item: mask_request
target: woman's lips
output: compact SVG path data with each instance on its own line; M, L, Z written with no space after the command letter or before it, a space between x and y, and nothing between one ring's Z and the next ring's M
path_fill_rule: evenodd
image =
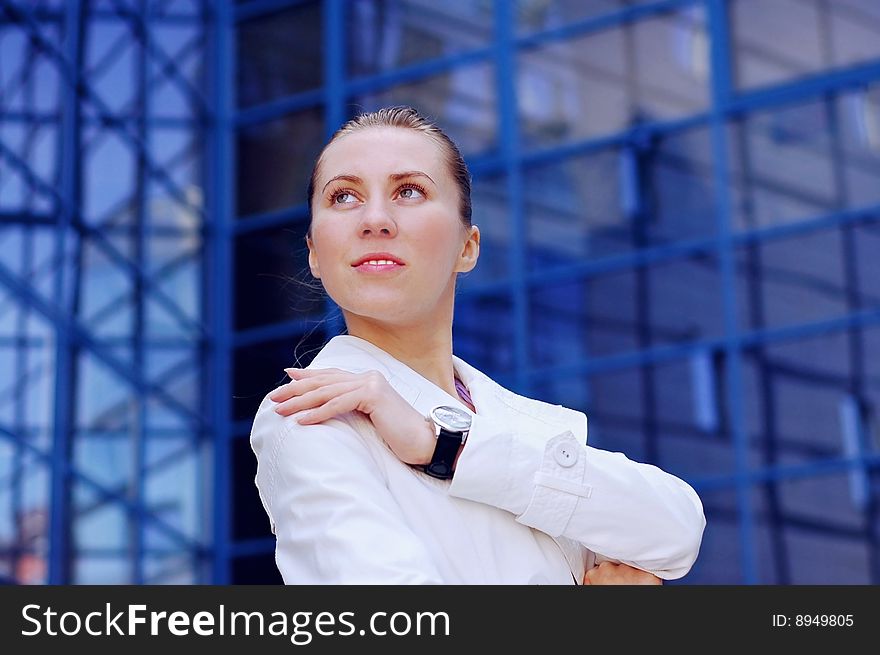
M372 264L365 262L353 268L359 272L369 274L381 274L401 269L405 266L396 263L378 264Z

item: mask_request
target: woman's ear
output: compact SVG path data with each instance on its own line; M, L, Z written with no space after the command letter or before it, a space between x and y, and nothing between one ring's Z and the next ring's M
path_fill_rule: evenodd
M480 232L478 226L472 225L469 229L469 235L463 246L458 266L455 272L469 272L476 266L479 255L480 247Z
M313 277L320 279L320 274L318 262L311 238L307 234L306 241L309 252L308 258L309 264Z

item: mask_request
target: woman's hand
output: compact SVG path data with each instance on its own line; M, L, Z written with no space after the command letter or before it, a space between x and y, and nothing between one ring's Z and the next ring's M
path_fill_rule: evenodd
M308 408L312 410L298 417L297 422L304 424L320 423L342 413L356 410L365 414L372 422L378 434L402 461L409 464L426 464L430 462L436 443L436 439L431 426L425 418L392 388L384 376L377 371L354 373L335 368L320 369L285 369L292 381L275 389L268 397L279 404L274 410L285 417Z
M603 561L597 566L587 570L583 580L583 585L662 585L662 579L648 572L620 563L620 564L608 561Z

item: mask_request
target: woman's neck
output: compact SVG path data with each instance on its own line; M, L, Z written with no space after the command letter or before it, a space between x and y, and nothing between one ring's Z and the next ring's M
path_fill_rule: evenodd
M440 331L433 328L429 330L419 329L404 329L396 328L392 331L386 328L360 322L355 325L349 325L348 334L368 341L381 349L454 397L459 397L455 384L455 375L452 357L452 338L451 329Z

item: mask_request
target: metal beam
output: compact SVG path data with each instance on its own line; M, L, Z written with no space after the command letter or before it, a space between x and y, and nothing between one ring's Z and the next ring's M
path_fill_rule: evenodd
M233 539L230 516L233 499L231 485L231 456L232 335L234 263L232 233L233 209L235 205L234 182L233 96L232 82L235 78L235 43L232 37L233 13L227 2L217 3L213 22L208 26L210 38L207 58L210 63L209 93L215 113L208 136L209 146L207 154L206 196L214 201L211 209L212 227L207 248L206 279L212 282L203 289L204 315L209 316L215 334L207 355L208 367L205 401L211 412L211 423L215 428L213 450L212 526L213 554L211 575L213 584L229 584L231 580L231 543Z
M71 459L76 404L77 346L66 330L56 333L55 378L55 394L50 484L48 583L55 585L70 583L72 526L70 506L72 497L68 477L68 463ZM81 107L76 93L69 93L64 96L62 112L60 156L61 160L60 193L66 200L66 206L61 209L55 235L55 248L62 262L55 272L54 294L59 312L75 315L76 298L70 294L69 275L80 275L64 262L73 216L69 208L79 206L82 186L79 149ZM71 0L66 6L64 33L66 55L73 68L72 89L79 88L79 75L84 47L80 37L84 33L80 0ZM0 267L0 278L6 275L5 268Z

